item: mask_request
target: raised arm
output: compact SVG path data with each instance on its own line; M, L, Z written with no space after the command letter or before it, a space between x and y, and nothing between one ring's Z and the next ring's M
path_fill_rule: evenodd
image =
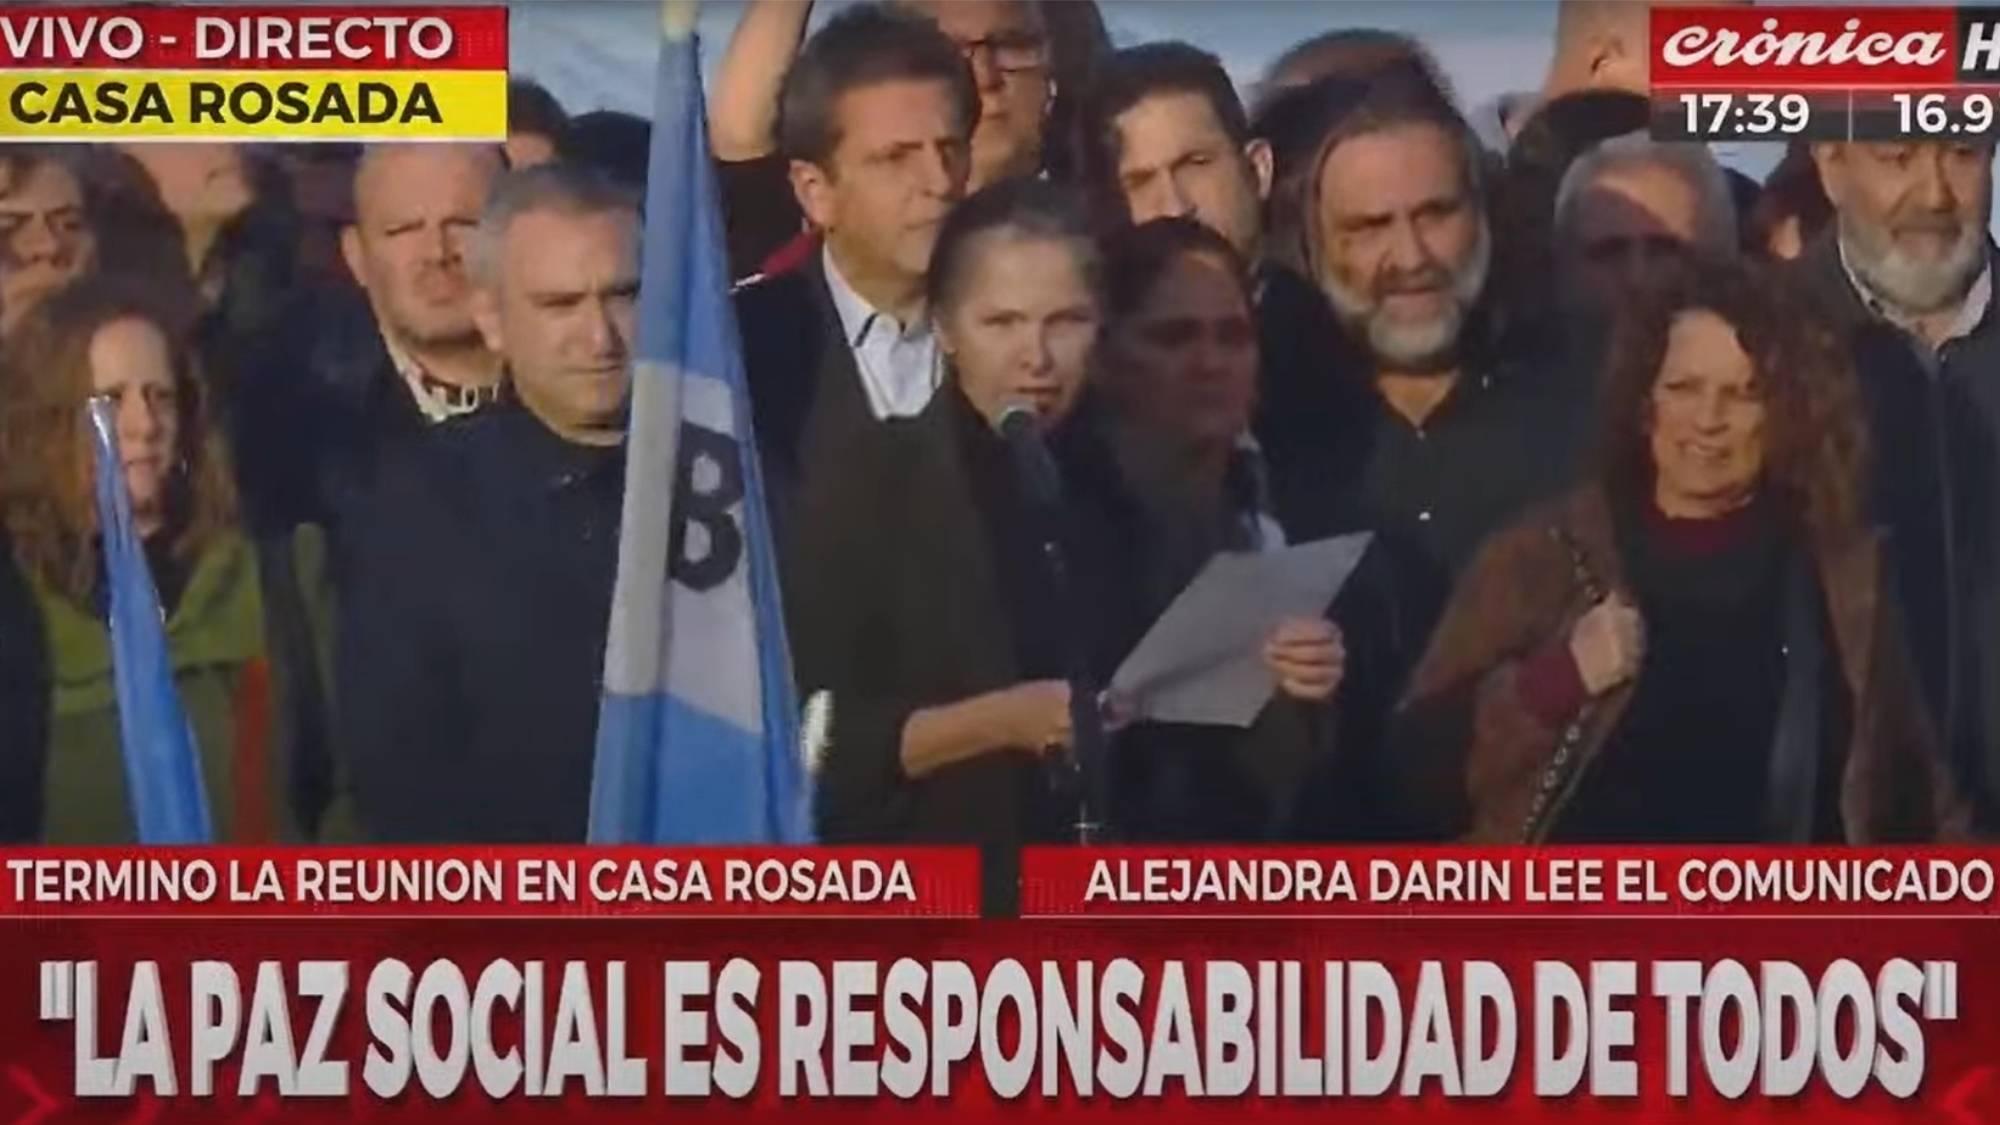
M713 154L719 161L738 162L765 156L774 151L779 94L785 74L801 44L812 7L812 0L748 0L720 65L708 105L710 141Z

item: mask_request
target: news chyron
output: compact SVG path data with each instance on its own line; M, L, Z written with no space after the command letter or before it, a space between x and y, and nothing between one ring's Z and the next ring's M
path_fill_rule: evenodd
M506 123L507 17L505 7L298 6L287 7L177 6L118 8L40 6L0 10L0 140L41 142L162 140L277 141L504 140Z
M1803 140L1924 140L1960 143L1989 142L2000 136L2000 7L1795 5L1712 7L1656 5L1651 12L1653 133L1662 140L1796 141Z

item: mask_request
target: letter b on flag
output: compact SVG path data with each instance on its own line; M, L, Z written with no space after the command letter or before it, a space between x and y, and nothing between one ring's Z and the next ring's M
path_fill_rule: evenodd
M727 581L740 563L744 545L742 531L733 512L745 493L738 441L730 435L683 420L680 427L673 510L669 544L669 569L672 579L698 592L710 591ZM690 536L692 526L699 526L699 533Z

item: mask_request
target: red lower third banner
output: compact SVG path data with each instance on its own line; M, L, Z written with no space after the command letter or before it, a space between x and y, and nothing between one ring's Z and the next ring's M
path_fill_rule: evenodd
M0 1122L746 1120L783 1112L801 1121L1086 1120L1734 1121L2000 1123L2000 965L1989 852L1485 851L1058 851L1025 857L1020 920L972 918L979 873L968 852L456 850L409 852L0 852ZM649 887L650 904L606 910L617 880L591 888L599 861ZM878 869L902 891L814 915ZM1422 901L1411 879L1479 888L1485 901ZM668 860L678 892L702 869L713 897L681 901L663 892Z

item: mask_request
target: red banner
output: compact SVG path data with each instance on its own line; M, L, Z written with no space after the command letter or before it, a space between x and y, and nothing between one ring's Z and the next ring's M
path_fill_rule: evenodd
M1919 86L1953 83L1958 77L1962 51L1959 10L1952 7L1743 6L1728 7L1658 6L1651 11L1651 83L1656 90L1681 87L1772 88Z
M215 70L507 70L508 64L506 8L502 7L308 6L46 6L12 6L0 12L0 68L27 69Z
M1256 849L1032 848L1024 855L1022 913L1031 916L1268 918L1272 917L1846 917L1887 912L1904 919L2000 916L1991 853L1972 848L1885 850L1774 848L1691 849L1687 848L1552 849L1504 848L1305 849L1293 847Z
M2000 1121L2000 1004L1989 921L1817 921L1395 919L1245 923L803 923L799 921L338 921L0 922L0 1121L623 1121L765 1119L778 1110L808 1122L1122 1118L1320 1121L1335 1112L1393 1121Z
M1061 1120L1454 1121L2000 1122L2000 936L1979 871L1997 852L1291 850L1039 852L1024 863L1023 907L1055 909L1089 887L1096 862L1316 863L1408 882L1424 864L1488 862L1509 881L1510 916L1470 916L1408 903L1335 917L1022 919L526 916L551 902L500 904L512 917L467 917L462 903L403 905L400 917L328 916L295 902L284 917L82 917L35 899L41 861L148 858L276 867L281 881L345 858L529 862L790 862L819 852L468 849L408 851L87 853L49 850L0 854L0 1122L757 1120L779 1111L803 1121ZM1664 886L1697 862L1711 872L1790 855L1806 863L1913 866L1919 881L1959 874L1955 914L1924 916L1940 903L1817 901L1818 917L1715 915L1674 900L1657 916L1619 916L1617 859L1654 864ZM932 905L963 905L965 852L909 853ZM1560 873L1580 901L1536 917L1526 880L1548 892ZM1896 893L1903 882L1864 875L1852 877L1862 896ZM1596 892L1585 864L1611 860Z
M980 908L978 854L970 848L687 849L470 847L358 848L326 849L172 848L94 848L0 851L0 917L119 918L370 917L497 918L609 916L734 917L975 917Z

